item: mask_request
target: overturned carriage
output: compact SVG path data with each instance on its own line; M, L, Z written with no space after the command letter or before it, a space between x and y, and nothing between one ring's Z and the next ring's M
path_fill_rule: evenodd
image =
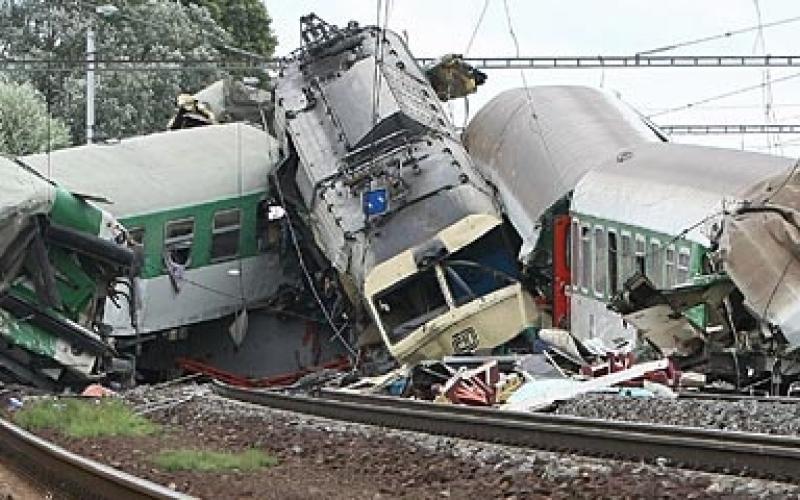
M373 323L392 354L401 361L438 358L447 354L473 352L494 347L513 337L538 318L534 305L516 278L516 265L512 247L504 243L501 215L489 187L475 169L434 92L399 35L377 27L359 27L355 22L342 29L328 24L311 15L301 20L304 43L285 63L275 89L275 128L285 159L277 178L295 215L309 231L322 259L336 270L342 289L353 305L357 327L367 332Z

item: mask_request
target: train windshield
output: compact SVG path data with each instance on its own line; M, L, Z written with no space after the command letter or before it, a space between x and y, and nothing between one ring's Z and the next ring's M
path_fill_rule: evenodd
M373 300L384 330L392 343L397 343L428 322L445 313L478 298L514 284L517 280L513 275L517 268L511 253L485 244L491 232L472 245L441 260L395 284L385 291L374 296Z

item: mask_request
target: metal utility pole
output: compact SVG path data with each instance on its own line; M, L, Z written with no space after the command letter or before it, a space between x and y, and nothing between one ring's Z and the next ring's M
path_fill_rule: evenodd
M93 144L95 123L95 38L93 26L90 25L86 32L86 58L87 62L86 83L86 144Z

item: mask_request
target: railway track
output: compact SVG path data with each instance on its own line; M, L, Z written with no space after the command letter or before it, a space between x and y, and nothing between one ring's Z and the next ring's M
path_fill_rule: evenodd
M116 500L163 499L189 499L193 498L152 482L139 478L105 465L75 454L26 431L4 419L0 419L0 454L11 466L55 492L54 498L107 499Z
M319 396L291 395L254 389L245 389L214 382L213 391L223 397L270 407L335 419L512 445L634 460L667 461L668 465L800 482L800 438L791 437L628 422L610 421L559 415L497 411L492 409L448 405L378 396L369 396L323 390Z

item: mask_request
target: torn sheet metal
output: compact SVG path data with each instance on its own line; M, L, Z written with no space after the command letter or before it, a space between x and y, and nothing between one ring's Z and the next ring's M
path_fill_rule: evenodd
M488 75L466 63L461 55L455 54L447 54L423 69L425 75L436 92L438 98L443 101L467 96L476 92L477 87L485 83Z
M719 241L719 254L725 270L745 297L745 304L756 317L765 321L777 332L783 335L792 348L800 347L800 173L796 164L780 174L755 186L742 197L748 201L741 208L725 218Z
M482 176L497 188L508 217L524 241L520 254L523 259L535 248L539 235L539 220L552 205L571 191L583 175L623 149L661 140L657 133L648 127L638 115L613 95L594 88L578 86L536 86L505 91L494 98L477 113L464 132L464 142Z
M722 302L734 288L733 282L723 276L706 278L704 283L692 285L685 285L672 289L658 290L646 276L637 274L625 281L622 293L611 301L609 308L623 315L624 320L635 326L640 337L649 340L665 357L673 354L688 355L698 352L706 341L705 332L687 317L687 312L698 305L707 305L706 310L711 324L718 325L725 320L717 315Z
M42 178L23 168L8 158L0 157L0 177L3 183L2 196L0 196L0 293L4 292L10 284L11 279L15 278L26 256L25 250L38 229L32 222L33 216L48 214L52 208L56 195L55 187Z
M513 411L534 411L548 407L557 401L570 399L580 395L605 389L621 383L641 378L651 372L666 370L671 364L666 358L634 365L627 369L609 374L582 382L570 379L548 379L529 382L522 386L509 400L503 409Z

